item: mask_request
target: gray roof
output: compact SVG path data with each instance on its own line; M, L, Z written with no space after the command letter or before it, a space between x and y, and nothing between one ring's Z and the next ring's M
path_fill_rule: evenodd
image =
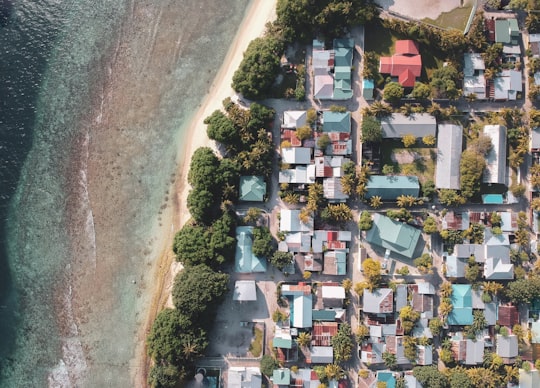
M540 127L534 127L536 128L532 128L531 133L532 138L531 143L531 148L534 149L539 149L540 147Z
M499 125L485 125L482 132L490 138L493 146L489 152L486 159L486 168L484 172L483 183L494 183L505 184L506 180L506 127Z
M435 182L435 187L443 189L449 189L460 190L460 161L461 157L463 136L462 127L454 124L439 124L437 143L437 158Z
M330 346L313 346L310 350L311 363L328 364L333 363L333 348Z
M496 339L497 343L496 348L496 352L500 357L507 358L512 358L518 356L518 341L517 336L513 334L506 336L500 335L502 334L497 334Z
M460 278L465 276L466 259L462 257L458 257L454 255L446 257L446 271L447 269L446 276L451 277Z
M436 121L435 117L425 113L417 114L412 114L408 116L399 113L395 113L390 116L381 119L381 123L383 135L384 138L400 138L407 134L411 134L419 138L429 135L435 136L437 127Z
M393 312L393 291L389 288L378 288L372 292L366 289L363 294L363 311L367 313L374 313Z
M481 53L464 53L464 76L473 76L476 70L485 70L485 64Z
M395 297L396 311L400 310L408 304L407 299L408 289L407 291L408 286L404 284L398 284L396 287L396 293Z
M483 363L484 351L484 341L480 340L474 341L470 339L466 339L466 355L465 364L472 365L479 364Z

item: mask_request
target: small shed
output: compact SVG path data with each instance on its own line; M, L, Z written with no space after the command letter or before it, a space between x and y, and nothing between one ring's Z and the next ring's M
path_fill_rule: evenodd
M366 100L373 100L374 96L374 90L375 88L374 81L370 79L364 79L362 85L362 94Z

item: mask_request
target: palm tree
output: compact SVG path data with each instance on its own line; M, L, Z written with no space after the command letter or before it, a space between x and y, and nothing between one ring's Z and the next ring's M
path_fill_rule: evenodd
M384 363L387 368L392 370L396 368L397 366L397 360L396 355L393 354L387 351L386 351L382 353L382 358Z
M540 197L536 197L532 199L531 204L531 208L535 211L540 211Z
M370 107L371 116L372 115L379 118L387 116L391 114L392 114L392 107L388 104L384 103L380 101L375 101Z
M342 188L343 193L344 193L350 196L351 195L355 193L356 187L356 182L355 177L352 176L348 174L349 175L344 175L340 180Z
M493 295L497 295L499 291L501 291L504 287L501 283L493 282L485 281L487 282L483 282L484 293L485 292L486 292Z
M304 348L310 345L311 343L311 334L310 334L307 332L300 332L296 340L297 344L301 347Z
M287 192L288 193L284 196L283 201L289 204L291 204L293 205L298 203L300 199L299 193Z
M452 294L452 284L449 282L444 282L440 287L440 292L441 298L449 298Z
M335 364L327 364L324 369L325 375L328 379L329 380L339 379L345 376L345 374L343 370L339 365Z
M439 313L441 316L446 318L452 311L453 310L453 306L452 304L447 302L448 301L442 301L439 306Z
M372 196L370 200L370 206L374 208L375 209L379 208L383 203L382 198L379 196Z
M183 346L182 352L186 360L191 360L193 356L194 356L198 354L198 348L196 344L191 342L191 340L188 340Z
M401 111L399 112L406 116L410 116L413 112L413 106L409 103L405 103L407 104L402 105L399 110Z
M504 368L505 372L504 381L506 384L511 383L515 383L518 381L519 377L519 369L514 366L509 365L505 365Z

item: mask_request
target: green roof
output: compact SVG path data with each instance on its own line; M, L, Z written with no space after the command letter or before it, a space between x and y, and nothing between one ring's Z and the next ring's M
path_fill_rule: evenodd
M346 275L347 273L346 269L347 259L346 252L342 251L336 251L335 256L336 259L337 275Z
M239 199L242 201L253 201L262 202L266 193L266 184L262 176L241 176L240 179L240 195Z
M323 132L343 132L350 133L351 129L351 119L350 112L341 112L323 111Z
M253 238L253 227L249 226L241 226L236 228L236 238L237 242L235 256L235 271L241 273L266 272L266 262L264 258L260 258L253 254L252 250Z
M502 43L515 45L519 44L518 39L519 33L519 29L518 24L516 19L500 19L495 21L495 41L498 43Z
M273 376L272 380L275 385L289 385L291 380L291 374L289 369L287 368L281 368L273 371Z
M382 200L394 200L401 195L411 195L418 198L420 187L417 176L388 176L372 175L369 179L366 189L367 189L366 198L370 198L374 196L380 196Z
M353 92L351 88L351 84L350 80L340 79L342 80L335 80L334 85L333 100L346 100L352 98L353 94Z
M312 320L315 321L329 321L331 322L335 321L336 314L336 310L323 309L325 310L313 310L312 313Z
M336 66L334 69L334 79L337 80L350 80L351 78L351 68L348 66Z
M278 337L274 337L272 341L272 342L273 347L280 348L292 349L292 338L286 338Z
M344 66L351 66L352 64L354 41L351 39L335 39L333 43L334 52L335 56L335 67Z
M370 243L391 251L407 258L412 259L415 253L421 233L419 230L407 224L393 220L376 212L373 216L373 227L367 231L366 240Z

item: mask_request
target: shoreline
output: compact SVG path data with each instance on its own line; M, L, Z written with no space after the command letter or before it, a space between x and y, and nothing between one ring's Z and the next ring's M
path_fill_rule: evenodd
M172 307L171 292L175 276L183 268L181 264L176 262L171 248L174 235L191 217L185 205L190 188L187 182L187 176L190 166L191 158L195 150L201 147L210 147L217 150L214 142L207 137L204 119L217 109L222 109L222 100L234 94L231 84L234 73L239 66L243 57L244 52L251 41L264 33L266 23L275 19L275 12L277 0L252 0L244 16L221 67L196 113L192 117L187 132L187 140L184 150L180 154L180 163L173 186L174 193L170 210L165 218L171 221L171 228L164 239L165 245L162 249L158 261L158 267L154 277L155 290L145 323L140 332L135 360L136 365L142 366L135 378L136 386L146 386L146 379L151 365L151 361L146 352L146 337L158 313L165 307Z

